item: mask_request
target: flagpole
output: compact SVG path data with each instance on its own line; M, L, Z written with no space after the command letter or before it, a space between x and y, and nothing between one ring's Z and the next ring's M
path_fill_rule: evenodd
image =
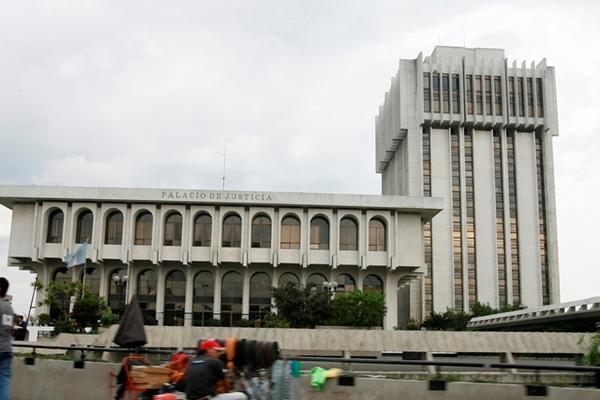
M84 254L83 273L83 280L82 278L83 287L81 297L82 301L84 299L85 291L85 283L87 264L87 246L89 239L89 237L87 237L85 242L86 248L85 247L86 254Z

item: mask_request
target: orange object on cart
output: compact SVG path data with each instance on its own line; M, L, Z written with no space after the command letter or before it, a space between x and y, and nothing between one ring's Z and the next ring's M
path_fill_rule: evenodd
M153 400L177 400L177 396L175 394L171 393L165 393L167 394L163 394L155 395L153 396Z

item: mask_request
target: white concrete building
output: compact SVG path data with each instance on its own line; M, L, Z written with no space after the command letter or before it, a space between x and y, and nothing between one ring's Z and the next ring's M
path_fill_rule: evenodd
M558 133L556 92L554 69L543 60L538 64L509 63L500 49L473 49L453 47L436 47L430 57L420 55L415 60L402 60L376 120L376 169L382 176L382 193L388 195L443 197L444 210L425 226L425 260L427 271L423 286L425 312L443 311L448 307L467 310L476 299L496 307L519 303L532 307L559 302L557 243L552 140Z
M36 272L41 281L82 279L80 267L67 272L62 259L89 238L87 285L107 299L114 310L124 303L125 293L138 294L149 323L203 325L208 318L220 318L227 326L237 319L259 319L271 308L270 288L293 282L300 285L338 282L338 290L382 290L388 309L384 327L402 326L409 318L420 320L433 310L444 311L447 307L467 310L477 300L495 307L518 303L532 307L559 302L557 246L552 139L558 132L554 69L545 64L508 64L503 50L436 47L430 57L402 61L376 120L376 168L382 175L382 196L256 192L56 187L0 186L0 203L13 210L8 264Z
M281 287L287 282L303 285L313 284L322 291L323 282L337 282L339 291L358 289L383 291L388 311L383 327L390 329L408 319L420 317L421 304L410 304L407 295L408 283L423 274L423 224L442 209L442 199L429 197L181 190L26 186L0 186L0 204L12 209L12 223L9 247L9 265L34 271L42 283L83 280L83 267L65 268L64 258L88 240L86 285L108 300L109 305L116 311L125 303L125 293L137 293L147 322L162 325L203 325L209 318L219 318L227 326L240 319L259 319L271 310L271 287ZM54 312L41 307L38 312Z

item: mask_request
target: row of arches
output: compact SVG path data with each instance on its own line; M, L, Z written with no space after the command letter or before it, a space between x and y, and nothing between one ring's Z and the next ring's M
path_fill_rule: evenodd
M168 273L165 280L163 324L169 326L183 326L185 317L186 275L182 270L176 269ZM215 276L211 271L201 270L193 277L192 312L192 326L204 326L206 322L214 317ZM243 278L241 272L230 271L221 276L220 318L224 326L231 326L242 317L242 308ZM271 312L271 293L273 284L271 275L266 272L256 272L250 277L249 306L248 318L253 321L261 320ZM158 275L155 270L145 269L137 275L136 292L146 324L153 325L157 323L156 314ZM126 303L126 289L115 276L123 277L126 273L125 268L117 268L110 272L107 301L114 314L119 314ZM101 270L97 268L86 268L85 285L94 293L101 295L100 290ZM337 292L350 292L356 289L356 280L351 274L341 273L334 279L338 283ZM376 274L368 274L363 281L363 291L375 291L383 293L383 280ZM300 287L301 282L298 273L286 272L279 276L277 284L280 288L290 285ZM306 285L323 291L323 283L328 280L322 273L313 273L307 277ZM71 282L71 273L65 268L59 268L53 273L52 280L56 282ZM51 309L50 314L53 319L60 317L58 309ZM83 270L77 278L83 281Z
M256 248L271 248L272 222L269 216L260 213L252 219L251 234L251 247ZM281 221L280 245L281 249L300 249L301 226L300 219L294 215L286 215ZM233 211L223 218L221 245L225 247L237 248L241 247L242 228L242 218ZM310 250L329 250L330 240L330 223L324 216L314 216L310 223ZM340 220L339 250L354 251L358 250L359 234L358 223L353 216L346 216ZM182 215L175 210L167 214L164 221L163 246L181 246L183 224ZM136 214L134 229L134 245L151 245L153 233L153 214L149 211L143 210ZM209 247L212 242L212 217L207 213L200 213L194 218L192 246ZM123 241L123 213L115 209L106 216L104 243L108 245L120 245ZM387 232L385 222L376 216L369 220L369 251L387 251ZM61 243L63 234L64 214L61 209L55 209L48 215L46 243ZM93 228L93 213L86 208L77 215L75 243L83 243L91 237Z

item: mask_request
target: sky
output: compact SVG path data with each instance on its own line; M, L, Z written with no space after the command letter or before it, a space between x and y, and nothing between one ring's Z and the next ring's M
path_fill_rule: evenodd
M546 61L556 68L560 135L554 139L561 296L562 302L600 295L600 253L596 248L600 232L600 136L595 131L594 117L600 112L600 54L598 50L600 1L518 1L272 1L16 1L0 0L0 175L0 184L19 184L218 189L222 186L223 158L226 143L226 189L241 190L361 193L380 194L380 176L374 172L374 120L400 59L415 59L420 52L428 56L436 45L503 48L509 61ZM16 313L28 312L33 274L6 267L11 213L0 205L0 274L9 278Z

